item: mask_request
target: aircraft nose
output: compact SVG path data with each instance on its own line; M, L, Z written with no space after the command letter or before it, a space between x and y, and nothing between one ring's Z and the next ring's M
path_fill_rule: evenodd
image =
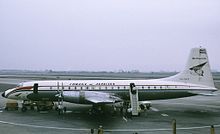
M2 97L5 97L5 92L3 92L2 95Z

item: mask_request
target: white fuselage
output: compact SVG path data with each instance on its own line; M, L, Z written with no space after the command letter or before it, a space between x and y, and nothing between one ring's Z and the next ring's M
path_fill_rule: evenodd
M216 88L208 87L207 86L178 82L174 82L168 81L162 79L158 79L154 80L68 80L38 81L34 81L30 82L22 83L17 87L13 89L10 89L4 92L4 96L9 99L26 100L49 100L56 101L56 95L61 89L67 97L67 101L75 103L89 103L85 101L80 101L80 93L83 92L89 94L93 92L98 92L105 93L114 94L125 100L129 100L129 93L130 83L134 83L136 85L136 89L138 89L140 101L150 100L163 99L168 99L186 97L196 95L199 93L210 93L217 90ZM33 90L33 86L36 82L39 85L38 90L38 96L34 95ZM68 100L68 95L70 97Z

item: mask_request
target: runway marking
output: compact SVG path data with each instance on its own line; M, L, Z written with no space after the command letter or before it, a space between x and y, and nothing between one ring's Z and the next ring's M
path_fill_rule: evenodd
M62 130L79 131L89 131L92 129L82 128L71 128L59 127L45 126L35 125L27 124L17 123L2 121L0 121L1 124L5 124L17 126L27 127L38 128L51 129ZM105 132L146 132L163 131L172 131L172 129L168 128L164 128L160 129L104 129ZM201 126L197 127L189 127L177 128L177 130L189 130L202 129L209 128L212 126ZM216 125L213 126L216 128L220 128L220 124Z
M0 121L1 124L5 124L17 126L28 127L37 128L52 129L63 130L78 131L89 131L92 129L80 128L71 128L59 127L45 126L35 125L27 124L17 123L2 121Z
M166 117L170 116L166 114L161 114L162 116Z
M128 121L123 115L123 120L125 120L127 122Z
M103 131L108 132L150 132L165 131L172 131L172 129L168 128L164 128L162 129L106 129ZM177 128L177 130L188 130L203 129L209 128L212 126L201 126L199 127L189 127L181 128ZM218 125L214 125L215 128L220 128L220 124Z

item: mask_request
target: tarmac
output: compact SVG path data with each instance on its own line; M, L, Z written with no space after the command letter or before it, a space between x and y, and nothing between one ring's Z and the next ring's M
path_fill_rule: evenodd
M220 91L216 91L217 96L197 96L178 99L152 101L152 109L143 113L142 113L140 117L127 117L119 113L113 114L110 106L106 106L105 114L98 114L92 115L88 112L91 107L90 105L80 105L68 103L64 103L67 108L67 113L63 115L59 115L55 110L38 112L37 111L29 110L27 112L15 111L6 111L4 110L6 99L1 97L0 98L0 133L5 134L57 134L63 133L68 134L90 134L92 129L94 129L96 134L99 126L102 126L104 130L104 134L131 134L135 133L142 134L172 134L172 120L175 119L177 123L177 134L206 134L210 133L210 126L214 124L216 134L220 133ZM3 89L13 87L19 81L10 81L10 79L5 79L1 78L0 83L1 93ZM219 80L216 80L216 83L219 87Z

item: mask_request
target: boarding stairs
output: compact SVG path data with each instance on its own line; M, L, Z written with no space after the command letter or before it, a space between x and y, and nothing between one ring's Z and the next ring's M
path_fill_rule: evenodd
M134 83L130 83L130 88L129 92L130 96L131 109L132 111L131 112L132 116L138 116L139 114L139 109L138 111L139 107L138 93L138 89L136 87L135 89L135 84Z

